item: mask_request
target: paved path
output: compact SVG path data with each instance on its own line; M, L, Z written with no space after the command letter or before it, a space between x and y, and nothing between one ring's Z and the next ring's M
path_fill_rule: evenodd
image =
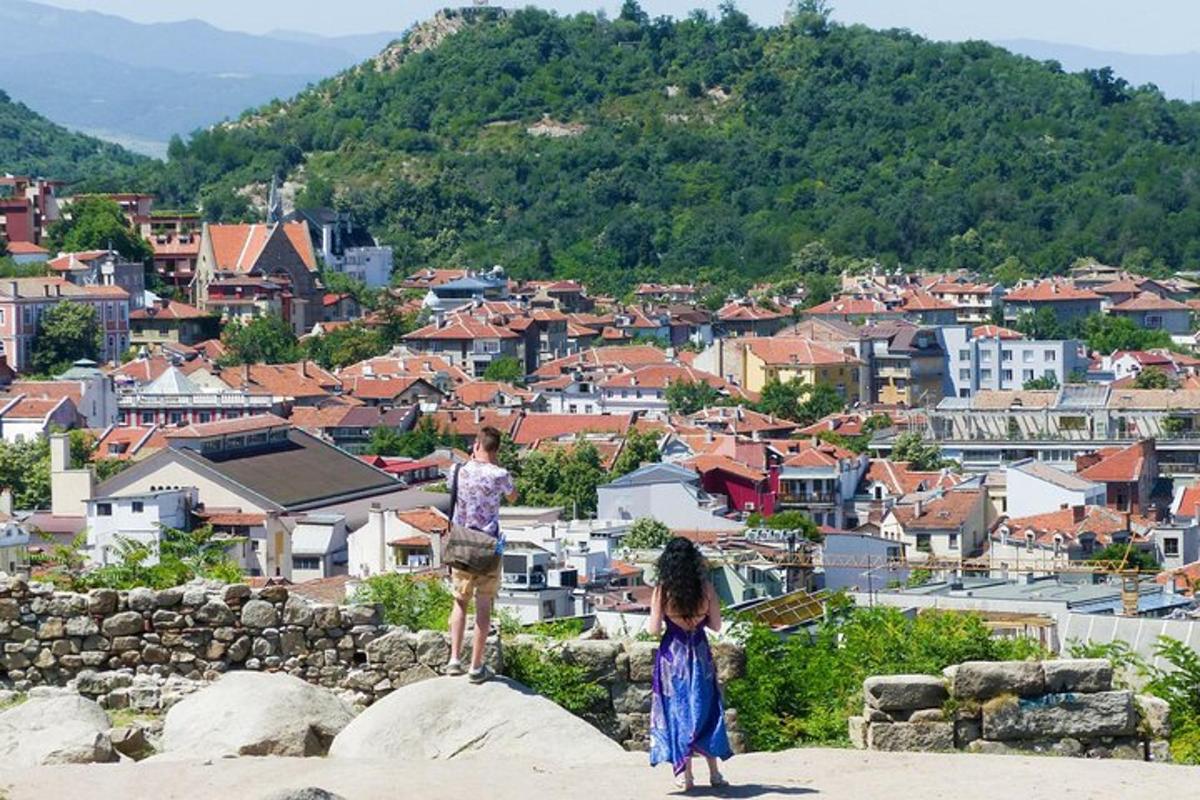
M675 795L669 768L649 769L641 756L632 755L604 767L521 763L469 758L445 762L412 763L266 758L227 759L205 764L151 761L134 764L44 767L19 771L0 768L0 796L6 800L44 800L80 797L161 800L256 800L284 787L320 786L352 800L413 798L423 800L530 800L534 798L582 798L586 800L637 800ZM809 798L813 800L859 800L875 798L906 798L960 800L1127 800L1134 797L1196 797L1200 791L1200 767L1042 757L873 753L846 750L804 749L781 753L741 756L726 764L726 775L736 785L719 793L702 786L690 796L744 798Z

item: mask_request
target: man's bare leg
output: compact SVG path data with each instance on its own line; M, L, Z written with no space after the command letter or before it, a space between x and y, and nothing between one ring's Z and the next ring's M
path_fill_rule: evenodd
M469 604L469 599L465 597L455 597L454 604L450 615L449 624L451 641L450 646L451 652L450 659L451 663L461 662L461 651L464 639L468 602Z
M471 662L471 672L478 672L483 663L487 638L490 632L490 620L493 598L480 595L475 598L475 624ZM463 611L465 622L465 607ZM460 643L462 637L460 632Z

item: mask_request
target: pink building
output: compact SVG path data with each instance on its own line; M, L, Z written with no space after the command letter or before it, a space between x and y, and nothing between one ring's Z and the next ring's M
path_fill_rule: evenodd
M101 330L101 361L116 362L129 347L129 320L130 300L128 292L115 285L79 286L58 277L34 277L0 280L0 345L11 366L18 371L28 371L31 360L41 314L61 302L85 303L94 307Z

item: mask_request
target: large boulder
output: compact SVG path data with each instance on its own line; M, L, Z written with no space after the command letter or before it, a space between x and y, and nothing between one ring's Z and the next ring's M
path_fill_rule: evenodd
M952 683L953 697L960 699L984 700L1008 694L1026 697L1041 695L1046 691L1043 667L1038 661L1005 661L999 662L973 661L960 664L954 674Z
M1041 662L1045 678L1045 692L1050 693L1080 692L1089 693L1110 691L1113 687L1113 664L1107 659L1057 659Z
M107 713L95 702L75 694L66 693L32 697L23 703L0 713L0 760L8 767L29 767L52 764L111 762L118 760L107 734L110 724Z
M482 752L494 759L524 758L561 764L594 763L620 757L622 747L591 725L517 683L502 678L474 686L462 678L441 677L399 688L366 709L336 737L329 753L334 758L374 758L400 761L414 759L445 760Z
M955 749L954 728L953 723L941 722L901 723L889 723L876 722L868 724L867 733L867 749L887 751L949 751Z
M939 707L947 700L948 694L943 679L937 676L919 675L893 675L868 677L864 682L864 699L868 706L883 711L903 711Z
M1132 692L1125 690L1084 694L1048 694L1032 699L1020 699L1010 696L997 698L984 704L982 711L983 736L990 740L1033 739L1064 737L1083 738L1132 736L1138 723Z
M288 675L275 673L233 672L225 675L215 683L180 700L166 715L163 733L163 752L170 758L206 758L239 755L312 756L325 754L333 737L351 721L351 708L331 692Z

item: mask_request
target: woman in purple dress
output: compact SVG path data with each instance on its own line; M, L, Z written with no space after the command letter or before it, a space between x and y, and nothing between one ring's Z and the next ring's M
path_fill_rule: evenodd
M707 565L699 550L686 538L675 538L667 544L657 563L658 582L652 597L649 624L649 633L662 636L654 663L650 734L650 759L652 765L667 762L672 764L678 786L686 791L693 787L691 762L693 755L699 754L707 760L711 784L716 787L728 785L718 769L717 759L729 759L732 755L725 725L723 705L705 628L719 632L722 623L719 601L707 576Z

